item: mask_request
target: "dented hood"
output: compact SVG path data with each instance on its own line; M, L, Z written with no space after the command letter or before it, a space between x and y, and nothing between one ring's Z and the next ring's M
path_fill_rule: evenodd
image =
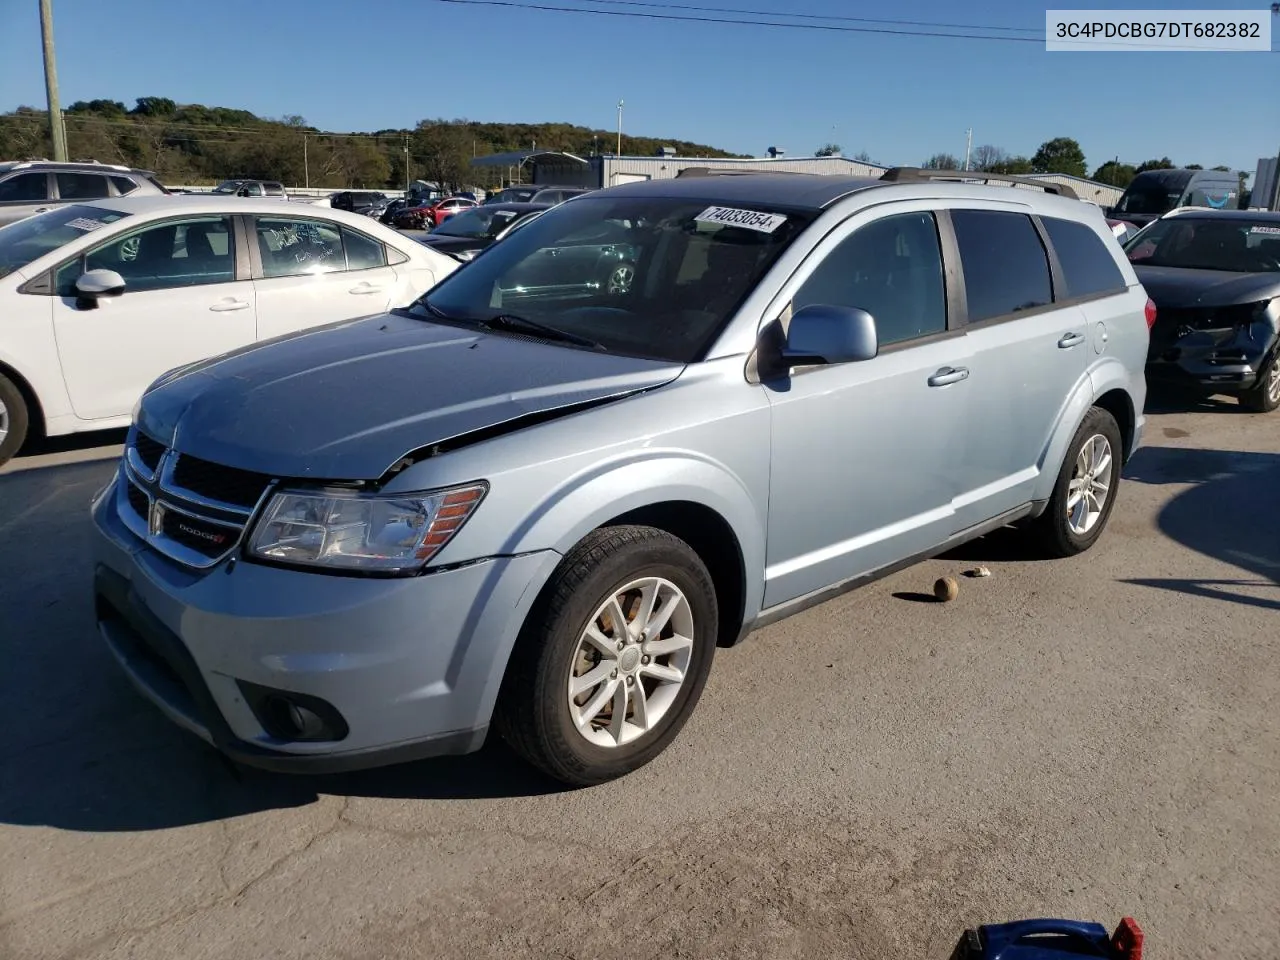
M184 452L213 462L282 477L346 480L377 479L409 452L507 424L520 418L623 396L669 382L680 374L683 365L575 349L513 336L485 333L398 315L388 315L315 329L196 364L160 381L143 397L137 425L155 439Z

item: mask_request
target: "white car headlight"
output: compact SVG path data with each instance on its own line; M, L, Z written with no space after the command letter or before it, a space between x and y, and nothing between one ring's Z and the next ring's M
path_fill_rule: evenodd
M487 493L487 484L480 483L428 493L392 496L351 493L316 493L282 492L274 495L256 526L248 548L251 555L283 562L375 572L408 572L420 569L452 539Z

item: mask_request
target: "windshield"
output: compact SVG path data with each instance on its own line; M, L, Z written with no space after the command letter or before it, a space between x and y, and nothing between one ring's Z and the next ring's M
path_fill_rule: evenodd
M127 216L125 213L82 204L56 207L48 212L27 218L0 229L0 278L26 266L42 256L90 232L98 230Z
M491 196L486 200L487 204L510 202L528 202L537 193L540 188L507 188Z
M1130 186L1114 209L1118 213L1162 215L1175 207L1181 195L1181 189L1170 190L1159 184L1152 183L1147 185Z
M1245 218L1215 218L1179 216L1154 222L1125 245L1126 255L1136 265L1216 270L1232 272L1280 272L1280 221L1264 221Z
M411 314L430 319L442 315L462 323L483 323L501 315L513 315L599 344L608 352L685 363L699 359L761 277L809 222L809 215L757 207L726 211L709 203L665 198L597 198L562 205L531 219L462 270L454 272L411 308ZM715 221L716 210L722 218L753 226L733 226Z
M235 193L245 181L225 181L216 187L212 192L218 194L222 194Z
M507 209L497 210L481 207L467 209L451 217L432 232L437 235L473 238L494 238L520 215L518 211Z

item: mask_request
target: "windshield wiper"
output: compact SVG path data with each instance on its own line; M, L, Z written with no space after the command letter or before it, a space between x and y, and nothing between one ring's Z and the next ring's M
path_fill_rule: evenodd
M479 327L490 329L502 329L534 333L544 339L568 343L601 351L605 349L601 343L592 339L514 314L502 313L478 322Z

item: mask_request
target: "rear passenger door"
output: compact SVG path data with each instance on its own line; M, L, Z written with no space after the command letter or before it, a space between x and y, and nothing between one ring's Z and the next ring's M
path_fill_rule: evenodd
M386 312L400 288L395 268L388 264L387 249L382 243L344 225L321 219L283 216L255 216L250 237L257 301L259 339L264 339L331 322Z
M1039 221L1028 214L1027 208L1009 204L978 209L952 208L949 213L964 293L966 335L970 346L971 388L963 454L954 467L961 491L955 503L958 530L964 530L1028 503L1039 473L1061 466L1044 462L1047 445L1070 397L1087 374L1089 348L1085 312L1067 296Z
M16 174L0 181L0 226L23 219L48 209L50 193L49 176L45 171L29 171Z

